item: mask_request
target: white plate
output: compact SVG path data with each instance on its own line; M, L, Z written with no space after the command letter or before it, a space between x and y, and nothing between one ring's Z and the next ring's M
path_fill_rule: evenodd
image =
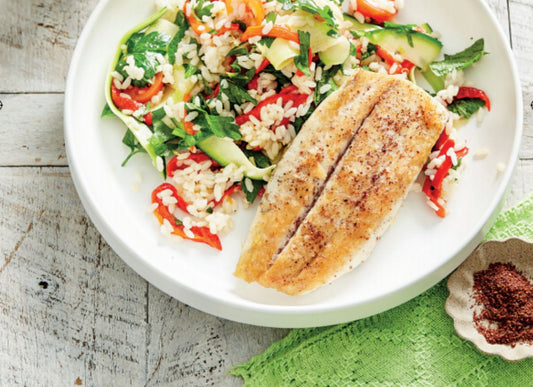
M119 166L128 152L121 142L124 128L117 118L99 118L104 102L103 83L109 63L122 34L153 12L152 0L104 0L99 3L89 20L76 47L68 77L65 100L65 140L72 176L81 199L93 222L114 250L136 271L154 285L183 302L208 313L244 323L278 327L298 327L326 325L354 320L380 312L405 302L435 284L457 267L482 239L498 209L516 162L522 127L521 93L515 65L505 37L482 0L465 1L409 0L401 13L400 22L421 23L428 21L442 36L446 53L454 53L468 46L477 38L484 37L489 54L467 74L469 80L487 92L491 99L493 109L480 126L475 121L460 130L472 149L487 148L491 151L486 159L479 161L467 157L467 167L449 204L450 214L442 221L429 210L421 194L410 194L394 223L386 233L369 259L355 270L331 284L304 296L290 297L254 284L248 285L232 275L255 209L242 210L234 217L236 228L222 240L223 252L192 242L167 239L160 234L156 220L148 210L151 190L161 182L146 156L135 156L124 169ZM498 162L507 166L503 173L497 172Z

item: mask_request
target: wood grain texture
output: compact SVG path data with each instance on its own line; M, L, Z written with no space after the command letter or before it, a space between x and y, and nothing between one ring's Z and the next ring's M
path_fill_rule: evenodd
M0 112L0 138L2 138L2 145L0 149L0 166L67 166L63 134L63 108L64 98L63 94L0 94L0 100L4 106Z
M63 92L68 67L74 46L89 15L98 0L77 1L63 0L26 0L22 1L0 0L0 52L2 53L0 71L0 78L2 82L0 86L0 93L37 92Z
M0 385L57 385L60 381L73 383L76 378L102 385L107 381L114 380L121 385L135 384L144 379L146 316L146 283L132 272L110 249L88 219L73 188L67 168L0 168L0 231L3 256L0 266L0 333Z
M0 98L4 106L0 113L0 292L0 386L73 385L77 383L90 386L123 385L234 386L242 382L226 373L231 367L246 360L286 334L287 330L255 327L220 319L195 310L166 295L135 274L109 247L89 220L72 185L66 161L63 139L63 89L71 55L81 30L97 1L37 0L18 1L0 0ZM506 208L517 203L533 190L533 112L530 106L533 96L533 44L530 39L532 33L533 3L529 0L511 0L509 15L506 0L486 0L512 42L520 73L524 98L525 123L520 158L506 203Z
M510 18L512 25L512 36L513 52L516 59L521 81L524 106L524 132L522 145L520 155L520 159L533 159L533 68L532 64L533 58L533 41L531 38L533 33L533 29L531 25L531 20L533 20L533 2L529 0L516 0L510 2Z

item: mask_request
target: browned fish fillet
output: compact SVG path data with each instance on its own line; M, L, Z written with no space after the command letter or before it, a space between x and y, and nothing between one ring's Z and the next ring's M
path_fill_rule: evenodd
M319 108L321 116L311 116L314 127L306 124L280 163L268 186L238 264L236 275L250 282L257 281L264 286L274 288L291 295L305 293L331 281L336 277L351 269L368 257L376 242L390 223L427 158L443 127L446 117L445 111L420 89L408 82L360 71L357 78L364 74L366 83L386 79L391 82L382 90L373 107L366 110L355 109L353 113L358 124L344 146L338 147L336 156L330 165L331 171L318 176L308 172L316 170L321 159L319 152L309 159L307 148L315 141L321 141L325 150L334 145L335 134L330 132L353 123L337 112L338 107L327 99ZM335 97L349 105L353 104L345 88L341 88ZM312 196L303 203L290 196L301 193L302 185L306 194L311 190ZM328 126L323 126L315 122L328 116ZM305 170L294 173L303 163ZM305 140L299 138L304 133Z
M326 179L346 150L350 141L381 96L392 84L393 78L385 76L377 76L360 70L355 76L323 102L306 123L285 154L269 182L245 244L235 274L249 282L256 281L270 266L274 258L283 248L309 210L325 184Z

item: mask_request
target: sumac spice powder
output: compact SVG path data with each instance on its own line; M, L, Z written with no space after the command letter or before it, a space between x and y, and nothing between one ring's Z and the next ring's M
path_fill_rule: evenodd
M533 344L533 284L511 263L491 263L487 269L474 273L474 298L477 304L482 307L480 311L474 311L474 322L477 329L490 344L504 344L514 346L518 343Z

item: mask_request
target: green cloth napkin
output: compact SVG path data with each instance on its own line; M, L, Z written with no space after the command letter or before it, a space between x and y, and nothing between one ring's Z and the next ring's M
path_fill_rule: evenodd
M243 376L246 386L351 386L362 385L385 386L411 385L422 386L533 386L533 357L514 363L509 363L496 356L483 355L469 342L461 339L455 333L452 320L445 312L444 304L448 294L445 279L426 292L401 306L374 316L350 323L327 327L293 330L283 339L275 343L264 352L232 370L233 375ZM485 239L503 239L514 236L533 241L533 196L524 202L500 215Z

